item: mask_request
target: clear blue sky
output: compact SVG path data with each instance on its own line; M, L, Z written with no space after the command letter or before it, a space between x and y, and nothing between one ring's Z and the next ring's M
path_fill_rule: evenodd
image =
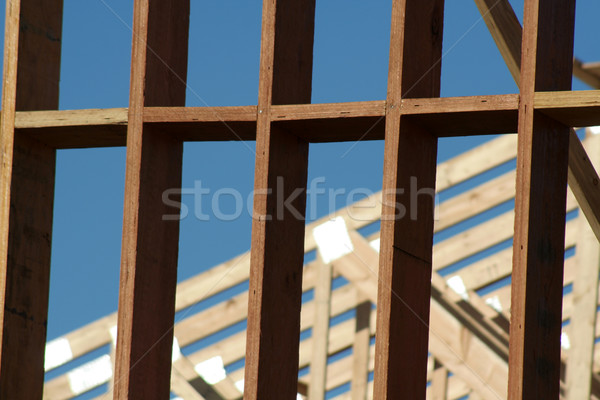
M48 338L52 339L116 310L117 306L122 223L125 148L58 151ZM391 0L318 0L316 18L313 102L334 102L385 99L386 88ZM60 107L66 109L126 107L128 103L133 0L65 0ZM257 103L261 5L259 0L192 0L187 106L250 105ZM517 93L517 89L472 0L447 0L442 83L442 96ZM249 249L251 218L246 212L235 221L197 221L192 215L181 222L178 280L183 280ZM239 190L245 198L252 191L254 167L253 143L227 142L223 143L190 143L185 145L183 185L191 189L197 179L213 191L227 186ZM353 143L310 145L309 178L326 177L326 187L351 189L361 187L379 191L382 181L383 141L359 143L346 155ZM600 60L597 25L600 3L596 0L578 0L575 53L586 62ZM440 140L439 159L443 160L488 138L460 138ZM318 217L328 212L327 200L317 205ZM521 19L523 0L514 0L513 6ZM574 89L587 89L575 80ZM192 208L192 197L183 198ZM223 203L222 210L227 211L231 204Z

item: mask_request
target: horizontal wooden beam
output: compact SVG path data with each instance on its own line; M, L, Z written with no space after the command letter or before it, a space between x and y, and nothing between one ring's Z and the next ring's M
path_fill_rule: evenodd
M220 122L251 121L256 121L257 106L235 106L231 107L144 107L144 123L154 123L167 122L171 123L186 122Z
M413 119L440 137L510 133L516 132L517 124L517 112L519 100L519 95L513 94L509 95L456 97L415 99L402 99L402 114L414 115Z
M80 148L126 146L127 118L128 108L116 108L114 109L96 109L74 110L17 112L15 126L17 132L24 133L53 148Z
M494 134L516 132L519 94L505 95L402 99L401 112L440 137ZM385 101L288 105L273 105L271 120L280 128L313 143L367 140L384 140ZM78 148L124 146L126 141L127 119L127 108L17 112L15 126L16 132L24 132L53 148ZM144 112L144 123L155 125L162 131L183 141L209 141L256 140L256 106L235 106L231 107L145 107ZM589 91L541 92L535 94L535 109L568 126L589 126L600 125L600 90Z
M536 109L569 127L583 127L600 125L600 90L590 90L588 91L572 91L550 92L536 92L534 103Z
M359 102L316 104L284 105L274 105L272 110L271 119L273 121L310 120L321 119L355 118L364 117L381 117L385 116L386 101L368 101L366 102Z

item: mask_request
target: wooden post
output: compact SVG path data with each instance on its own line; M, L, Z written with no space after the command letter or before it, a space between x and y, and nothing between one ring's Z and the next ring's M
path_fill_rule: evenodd
M183 106L185 102L185 83L187 68L187 50L189 18L189 0L136 0L134 6L132 65L127 145L124 217L114 395L114 399L164 399L169 397L177 267L179 224L178 220L164 220L163 215L173 215L174 211L162 202L162 193L167 189L180 187L183 143L167 133L143 126L144 106Z
M565 218L569 139L569 128L534 111L534 96L536 91L569 90L571 86L575 0L525 0L521 72L521 99L519 109L519 130L515 216L515 233L513 245L513 269L511 291L511 312L508 399L559 399L561 317L563 282Z
M370 325L371 313L371 309L372 305L370 301L366 300L356 306L356 317L355 334L353 346L352 374L351 389L352 400L366 400L368 397L368 383L371 333Z
M311 103L311 91L315 0L270 0L263 3L261 55L257 124L254 209L252 233L251 266L245 368L245 385L244 398L248 400L265 399L294 399L297 392L298 361L304 244L306 188L308 157L308 142L281 129L271 122L271 105ZM288 207L284 200L292 200Z
M14 136L15 111L51 110L58 108L62 21L62 0L8 0L6 4L6 23L0 147L0 258L0 318L2 322L0 336L0 399L42 399L44 376L44 354L46 338L55 166L56 150L25 135Z
M317 278L314 290L315 314L315 318L312 329L312 350L310 368L309 400L324 400L326 392L327 370L329 335L330 314L331 300L332 266L323 262L319 255L316 265L318 269Z
M374 390L374 399L426 399L429 309L431 285L434 198L437 146L437 138L407 118L401 118L400 106L402 98L437 97L440 92L440 80L444 0L396 0L393 2L386 118L380 264L378 292Z

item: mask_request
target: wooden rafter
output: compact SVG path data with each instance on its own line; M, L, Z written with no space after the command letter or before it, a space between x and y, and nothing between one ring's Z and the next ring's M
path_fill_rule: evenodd
M596 236L600 238L600 197L597 174L570 126L600 125L599 91L570 92L574 1L526 0L524 35L508 1L475 0L517 83L522 79L520 94L439 99L443 0L394 0L387 101L325 104L310 104L315 0L272 0L264 3L258 106L184 108L189 1L135 0L134 35L130 105L129 109L56 111L60 47L61 0L9 0L7 10L2 132L1 272L0 287L3 292L0 385L2 397L13 398L24 373L35 383L24 389L37 396L43 382L41 348L45 338L45 325L34 326L11 315L26 316L39 324L46 316L55 149L127 145L127 173L115 391L115 398L147 398L167 395L170 385L194 398L215 396L230 400L240 396L232 381L241 379L241 370L211 387L192 368L217 349L226 363L241 359L246 351L246 399L296 396L298 367L321 363L322 385L312 387L318 394L350 380L363 389L365 372L375 368L375 384L368 384L377 399L468 396L490 399L505 395L505 376L510 375L509 398L557 397L559 376L558 338L561 320L574 313L572 296L565 296L565 312L561 319L564 212L576 208L573 199L564 197L567 171L571 187ZM178 224L158 220L168 211L158 200L163 189L180 186L183 141L257 140L255 216L251 255L234 260L245 268L231 274L221 287L250 278L250 292L235 297L219 318L206 311L175 326L175 333L185 346L199 338L189 327L200 326L204 336L248 316L247 347L242 333L225 340L229 347L201 350L170 365L173 311L198 301L192 290L209 288L225 265L182 288L182 294L175 299ZM354 345L355 320L326 330L314 305L300 312L301 291L316 286L316 264L302 268L303 249L315 249L314 237L304 235L304 193L294 205L301 215L278 209L273 197L261 192L274 189L282 177L284 197L306 186L308 143L385 139L385 167L383 204L366 211L354 206L347 208L376 220L382 212L380 280L366 273L361 257L376 266L379 256L355 230L365 225L345 218L357 250L336 262L333 276L344 275L352 284L331 294L331 315L339 315L366 300L379 301L376 352L367 342L376 321L362 315L362 348L355 348L368 369L350 368L344 359L325 365L326 356ZM417 189L434 189L437 137L506 133L519 130L516 209L433 247L432 234L513 198L506 185L515 175L501 176L478 190L480 203L461 195L439 208L447 217L434 224L430 195L421 195L414 210L393 190L410 187L410 178L418 177ZM515 218L513 301L505 287L493 292L505 304L513 306L509 370L507 366L507 315L492 310L472 291L510 274L508 250L489 257L462 272L469 302L452 293L432 270L437 271L511 238L511 220ZM488 166L447 172L440 168L438 191L510 159L505 153L481 155L470 153L460 159ZM69 345L75 357L110 340L106 325L84 339L76 338ZM598 87L598 64L574 62L575 75ZM310 339L298 344L299 329L329 331L330 343ZM10 263L30 269L29 254L37 254L35 274L22 278ZM454 374L445 378L427 353L428 337L432 355ZM420 219L392 219L401 204ZM17 356L32 365L22 372L10 368ZM574 245L573 223L567 223L566 245ZM427 326L430 305L435 333L430 336ZM460 342L456 339L464 327L472 335ZM426 390L426 378L444 383ZM493 141L514 147L513 138ZM309 356L317 343L322 343L319 355ZM18 30L24 22L37 28ZM48 382L62 391L62 381ZM101 323L115 325L114 315ZM574 280L569 269L563 281ZM274 212L279 219L262 218ZM501 266L490 272L489 263ZM592 392L600 383L594 378Z
M598 300L598 279L600 272L600 245L591 228L585 219L578 218L579 222L576 252L576 272L573 285L573 304L569 330L569 336L572 347L569 353L569 361L566 373L567 391L566 396L567 400L590 398L593 369L593 357L594 353ZM587 151L593 156L597 166L600 159L600 137L591 134L588 129L587 136Z
M594 119L587 119L593 114L600 115L600 91L577 91L551 92L546 91L534 93L534 108L570 127L592 126L600 124ZM498 0L492 4L490 0L475 0L481 12L496 43L504 43L498 47L517 84L520 82L522 28L508 0ZM600 241L600 188L592 183L599 180L598 175L589 160L575 133L571 130L569 149L569 170L568 181L576 196L596 236ZM574 69L576 77L582 69L581 63L575 60ZM600 80L585 81L596 89L600 89ZM595 70L597 64L590 64L589 70Z
M514 157L515 142L513 137L504 137L464 154L439 166L438 187L444 189ZM243 320L246 314L247 295L241 294L228 301L178 323L175 328L175 335L183 347L197 340ZM244 255L179 285L176 306L178 310L188 307L198 301L198 297L215 285L226 270L232 270L215 289L217 293L248 278L249 274L248 257ZM483 195L490 191L485 185L443 203L440 207L436 229L444 229L495 204L496 198L509 199L514 190L513 186L500 184L488 199ZM116 322L114 316L103 320L85 330L65 337L70 342L74 357L110 341L109 330ZM377 196L339 211L338 215L346 216L349 227L356 229L378 218L380 212L378 208L364 208L368 204L378 204ZM223 346L213 349L221 353L209 353L201 351L190 359L195 364L217 354L222 355L224 362L229 363L243 357L243 333L224 341ZM356 290L350 286L334 291L332 301L332 315L338 315L358 304ZM350 324L333 328L331 335L332 340L329 350L329 355L352 344L354 325ZM327 388L337 386L336 382L342 383L350 370L342 361L328 368ZM303 291L309 290L316 282L316 266L309 264L304 271ZM301 329L307 329L314 321L314 309L309 302L302 310ZM309 365L311 342L302 342L300 354L300 366ZM49 388L49 393L56 393L61 384L69 394L68 383L56 381ZM460 393L460 386L450 384L450 393ZM482 204L476 208L468 199L479 198ZM306 249L312 249L315 245L312 240L307 240ZM434 253L445 254L444 245L437 250L434 246ZM441 267L448 264L436 256L437 264ZM307 233L315 226L325 221L325 219L309 226ZM373 354L371 353L370 369L372 369ZM313 238L309 232L305 238ZM241 379L238 373L233 379ZM468 274L463 274L467 283ZM370 328L374 328L374 317Z

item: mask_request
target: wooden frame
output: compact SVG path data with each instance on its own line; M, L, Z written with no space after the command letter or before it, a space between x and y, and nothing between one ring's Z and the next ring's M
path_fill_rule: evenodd
M178 223L160 218L171 211L157 199L164 189L180 186L183 141L230 140L233 134L222 122L234 128L238 139L257 140L254 213L248 304L245 399L292 398L297 394L301 319L302 257L311 239L305 237L303 194L294 205L300 215L279 208L269 193L284 178L283 194L306 189L308 143L385 139L385 165L380 258L352 231L351 238L363 257L380 261L379 280L363 278L352 282L362 298L378 304L374 392L375 399L426 398L428 339L443 364L457 363L453 371L485 398L503 389L497 381L482 386L461 361L442 351L444 344L429 334L429 312L432 325L457 318L477 333L474 342L502 371L507 357L508 395L510 399L559 397L561 364L560 346L563 263L567 177L596 237L600 237L598 176L571 127L600 124L600 91L570 92L573 48L574 0L526 0L523 33L506 0L497 9L488 0L476 0L515 79L521 82L520 94L439 99L443 0L393 0L387 101L310 105L315 0L276 0L264 2L258 106L184 108L189 1L135 0L130 104L128 109L56 111L62 1L8 0L1 126L0 283L1 292L0 396L15 398L27 380L28 398L41 397L49 272L55 149L127 145L127 169L114 399L163 398L168 394L172 380L187 391L192 372L184 359L172 376L170 366L177 257ZM416 219L396 218L397 205L403 205L421 189L435 189L437 138L442 136L519 132L511 335L487 320L473 320L432 277L433 205L431 196L418 197ZM597 65L575 63L575 73L596 85ZM360 275L356 260L340 262L339 271L350 277ZM411 178L417 178L418 186L402 198L395 189L409 189ZM435 374L442 387L452 387L443 369ZM19 29L22 23L31 24L47 35ZM364 387L360 368L356 368L355 386ZM447 261L458 257L448 246ZM363 338L361 357L366 358ZM35 261L23 256L35 253ZM16 363L28 367L8 368Z
M453 399L472 393L487 399L505 398L508 373L508 327L506 310L510 309L510 285L500 286L480 297L479 290L510 277L511 248L492 253L443 279L461 277L468 294L468 301L452 291L438 274L456 261L472 257L512 238L514 212L507 210L485 222L434 245L432 316L431 354L453 374L448 380L447 397ZM353 233L380 218L380 207L366 208L367 204L380 204L380 193L339 211L334 215L344 217L355 244L356 254L332 262L334 277L347 276L352 282L331 292L331 318L336 319L353 308L369 304L363 298L376 298L377 279L365 269L365 263L375 269L377 265L377 257L371 246L363 246L365 239ZM509 171L490 181L440 204L435 230L439 232L468 220L515 198L514 171ZM517 147L516 136L504 136L438 166L437 183L438 190L446 190L515 158ZM182 349L191 349L196 341L237 325L246 318L248 294L243 293L178 322L173 330ZM178 285L176 310L184 310L201 300L202 294L213 287L216 294L237 286L250 277L250 255L246 253ZM186 350L188 362L181 359L173 363L172 369L193 383L198 377L191 367L219 355L226 365L237 364L243 357L246 332L241 331L201 350ZM60 338L69 341L75 358L111 342L110 329L117 322L114 314ZM331 390L347 382L353 385L356 368L372 371L374 366L374 347L372 343L368 348L368 361L357 362L353 355L328 364L325 388ZM354 335L357 325L364 326L359 313L357 317L331 327L329 335L328 357L352 346L359 352L360 359L364 356L364 336ZM212 387L223 399L238 399L241 394L233 383L243 378L243 368L239 368ZM67 399L72 397L66 373L46 384L46 391L52 398ZM303 304L300 329L304 331L319 324L319 300ZM320 261L313 261L304 266L303 293L319 286ZM577 219L568 222L565 248L572 249L582 237L582 224L588 224L581 214ZM308 338L300 342L300 368L313 365L315 340ZM567 288L579 277L577 256L566 259L564 284ZM574 319L580 311L573 306L577 299L572 292L564 298L563 322ZM311 230L334 216L328 216L307 226L305 240L307 253L316 247ZM375 335L375 319L372 312L367 326L369 340ZM570 214L576 207L575 197L569 192L566 209ZM427 380L434 381L434 364L431 357L427 365ZM493 300L504 309L500 313L486 305L485 300ZM590 136L585 140L586 148L598 144L599 136ZM171 387L175 393L187 399L180 383ZM574 347L562 359L568 365L574 353ZM299 381L311 387L312 377L305 375ZM378 231L367 238L370 243L381 236ZM218 280L235 265L225 281ZM368 398L372 398L372 382L369 382ZM483 381L479 375L495 377ZM353 218L362 212L360 220ZM595 372L600 365L596 360ZM569 330L569 337L576 334ZM350 395L358 395L354 389Z

